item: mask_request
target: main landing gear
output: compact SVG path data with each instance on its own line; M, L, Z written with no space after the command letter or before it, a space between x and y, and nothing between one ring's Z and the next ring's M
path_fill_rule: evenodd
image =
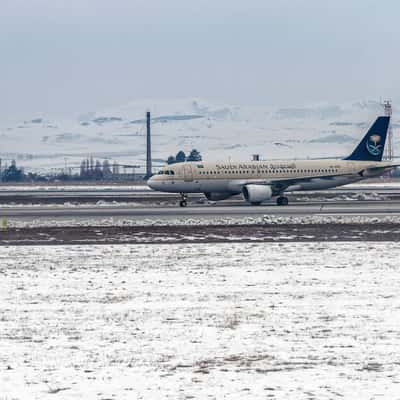
M185 193L180 193L181 199L179 203L180 207L186 207L187 205L187 194Z
M283 196L281 196L276 199L276 202L279 207L280 206L287 206L288 204L288 198Z

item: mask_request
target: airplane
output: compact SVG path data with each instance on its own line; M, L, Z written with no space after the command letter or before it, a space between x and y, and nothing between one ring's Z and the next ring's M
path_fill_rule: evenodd
M379 116L358 145L350 155L343 159L285 160L222 162L185 162L164 166L146 182L152 190L180 194L180 207L187 207L187 193L204 193L207 199L211 201L217 201L227 199L235 195L242 194L245 200L252 205L257 205L276 197L276 204L280 206L288 206L288 199L284 194L288 192L327 189L359 181L367 178L380 176L387 171L398 166L388 161L382 161L388 128L390 120L390 116Z

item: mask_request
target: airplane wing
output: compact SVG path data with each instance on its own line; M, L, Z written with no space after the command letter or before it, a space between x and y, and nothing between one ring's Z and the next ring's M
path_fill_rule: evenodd
M332 180L338 177L348 177L355 176L355 173L345 173L343 174L328 175L318 176L310 176L295 178L281 178L275 179L253 180L246 182L242 182L241 185L242 186L249 184L267 185L271 186L274 195L278 195L290 187L294 187L303 183L315 181L327 181ZM360 170L357 174L363 177L372 177L381 175L385 170L389 170L393 168L400 167L400 164L390 164L392 165L380 166L373 166L364 168Z
M360 171L359 174L359 175L364 177L371 176L377 176L381 174L386 170L389 170L398 167L400 167L400 164L390 164L392 165L382 166L373 166L367 167Z
M244 184L252 184L267 185L271 186L272 190L274 194L278 194L284 191L291 186L295 186L302 183L314 181L319 180L319 181L324 180L332 180L338 177L354 176L354 173L347 173L345 174L340 174L320 176L313 176L294 178L285 178L262 180L254 180Z

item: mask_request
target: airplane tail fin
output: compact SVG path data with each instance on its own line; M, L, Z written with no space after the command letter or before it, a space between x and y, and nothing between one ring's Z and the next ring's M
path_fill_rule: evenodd
M381 161L383 156L387 133L390 120L390 116L379 116L358 145L355 149L350 156L346 157L345 160L366 161Z

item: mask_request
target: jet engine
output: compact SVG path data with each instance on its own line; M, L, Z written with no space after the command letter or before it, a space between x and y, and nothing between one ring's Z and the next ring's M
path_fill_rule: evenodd
M211 201L215 201L224 200L228 198L233 196L233 194L229 192L208 192L204 193L207 199Z
M377 168L372 167L364 169L358 174L362 177L374 177L379 176L383 174L384 170L383 168Z
M261 202L272 199L272 190L271 186L266 185L250 184L249 185L245 185L242 190L245 200L253 205L259 205Z

